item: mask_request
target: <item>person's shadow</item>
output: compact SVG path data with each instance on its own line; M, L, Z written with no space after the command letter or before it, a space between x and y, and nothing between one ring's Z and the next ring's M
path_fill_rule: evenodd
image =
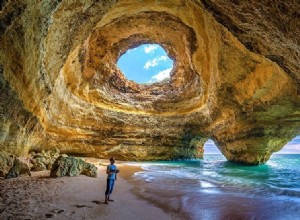
M95 201L91 201L91 202L99 205L104 204L105 204L105 202L94 200Z

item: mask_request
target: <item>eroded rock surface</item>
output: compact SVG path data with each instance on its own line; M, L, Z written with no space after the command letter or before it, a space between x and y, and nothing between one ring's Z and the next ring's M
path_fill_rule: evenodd
M300 131L299 11L299 3L295 1L286 3L282 1L271 2L251 1L170 0L158 1L121 0L95 1L46 1L35 2L18 0L2 3L0 10L0 53L1 81L0 108L2 116L0 148L19 155L23 149L39 151L57 147L62 153L101 157L116 157L123 160L145 160L202 157L204 140L213 139L228 160L251 164L265 163L272 153L279 150ZM126 79L116 65L116 61L126 50L144 43L159 43L174 61L170 82L140 85Z
M92 177L97 177L97 167L94 165L86 162L79 158L73 157L59 156L52 166L50 176L55 178L56 177L71 176L69 177L77 176L81 174Z
M6 176L9 171L13 166L15 158L14 156L4 151L1 151L0 154L0 177L2 177Z
M19 98L17 92L12 89L8 81L4 77L0 58L0 151L19 156L26 156L31 146L37 145L43 136L43 129L40 124L38 118L26 109L23 103Z
M60 153L58 149L52 149L54 150L44 151L44 150L40 153L36 153L32 155L32 159L31 160L32 166L31 170L36 171L50 170L53 164L60 155Z
M21 158L16 158L14 161L13 167L9 170L8 174L4 177L7 179L16 178L22 175L26 175L31 176L30 169L30 168L26 160L22 160Z

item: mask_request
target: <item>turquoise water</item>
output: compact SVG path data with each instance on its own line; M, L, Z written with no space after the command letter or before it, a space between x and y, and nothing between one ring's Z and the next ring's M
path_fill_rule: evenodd
M204 160L199 160L172 162L154 162L141 164L144 171L135 174L135 180L143 181L144 185L141 194L155 202L159 203L169 204L171 210L175 210L187 214L188 218L193 219L300 219L300 154L275 154L265 165L257 166L244 166L233 163L227 162L223 155L206 155Z

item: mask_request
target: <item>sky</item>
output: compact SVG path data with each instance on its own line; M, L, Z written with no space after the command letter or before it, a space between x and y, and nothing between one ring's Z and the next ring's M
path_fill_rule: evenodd
M117 65L123 73L127 79L132 80L138 83L153 83L161 81L170 77L170 73L173 67L173 60L170 59L164 49L160 45L156 44L144 44L129 50L118 59ZM300 154L300 135L297 136L285 145L282 150L276 153L284 154ZM210 154L220 153L219 149L216 146L212 140L208 140L204 146L205 153Z
M281 154L300 154L300 136L296 136L296 137L286 144L283 148L283 149L276 153ZM204 153L207 154L220 154L220 152L219 150L212 140L209 140L205 143L204 148Z
M170 77L170 73L173 67L173 60L170 59L165 51L162 47L157 44L144 44L129 50L118 59L117 65L127 79L132 80L140 84L145 83L153 83L161 81Z

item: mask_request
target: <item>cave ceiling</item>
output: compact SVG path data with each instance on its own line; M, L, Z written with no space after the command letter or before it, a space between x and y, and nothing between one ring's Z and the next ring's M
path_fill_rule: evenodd
M171 159L201 157L205 140L212 139L228 160L250 164L260 164L266 162L271 154L279 150L292 138L300 134L300 3L296 1L267 1L199 0L189 1L177 0L151 1L129 0L85 1L81 0L67 1L19 1L0 2L0 69L1 77L0 114L1 118L0 149L18 154L55 148L65 153L85 156L106 157L113 156L123 160ZM174 67L169 81L151 84L140 84L127 80L116 64L118 58L128 50L145 43L156 43L163 47L174 62Z

